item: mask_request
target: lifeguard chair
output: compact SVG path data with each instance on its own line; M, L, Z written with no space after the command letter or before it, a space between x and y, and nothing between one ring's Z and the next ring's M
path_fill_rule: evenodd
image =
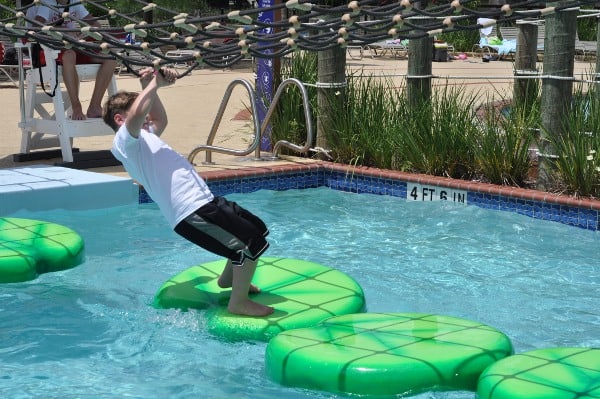
M46 61L46 65L40 68L31 68L27 71L25 79L25 91L22 95L21 108L22 120L19 126L22 132L20 154L14 154L14 161L19 162L40 159L55 158L58 154L56 147L59 147L64 166L83 168L118 165L119 164L109 151L93 151L80 154L77 149L73 149L73 138L106 135L113 135L114 131L101 120L97 118L80 121L70 119L71 109L70 101L66 91L62 87L62 67L56 63L59 51L42 45ZM94 80L101 64L83 64L76 66L80 81ZM109 96L118 92L114 75L107 89ZM54 150L34 151L34 150L54 148Z

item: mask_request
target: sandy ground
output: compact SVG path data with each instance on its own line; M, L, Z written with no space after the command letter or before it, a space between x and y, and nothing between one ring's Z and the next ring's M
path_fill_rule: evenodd
M175 85L161 89L161 97L169 115L169 126L165 138L175 150L187 155L195 146L205 143L227 86L233 80L239 78L254 81L252 70L235 68L231 70L195 70L192 74L177 81ZM0 157L0 167L13 167L12 154L20 152L21 131L18 126L21 116L19 104L19 90L3 81L0 91L1 126ZM214 143L218 145L247 148L252 132L247 120L235 120L236 114L243 110L248 102L246 92L240 85L233 92ZM113 135L80 138L76 138L73 144L82 151L110 149ZM116 77L118 90L140 90L139 81L133 75L123 74ZM93 82L82 82L80 96L85 110L93 86ZM46 161L39 161L39 163L53 163L61 159Z

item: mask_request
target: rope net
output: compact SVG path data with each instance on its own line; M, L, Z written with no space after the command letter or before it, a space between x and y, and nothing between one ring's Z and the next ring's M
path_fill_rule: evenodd
M0 34L16 40L34 41L55 49L72 48L92 56L118 59L129 68L187 63L188 69L181 76L203 63L218 68L228 67L244 59L282 57L296 50L321 51L338 46L365 45L388 39L418 39L463 30L477 30L485 27L477 22L478 18L494 19L499 24L526 18L541 18L549 14L595 5L597 0L580 0L562 3L558 6L535 9L540 0L530 0L483 11L467 7L475 0L458 0L424 9L414 7L415 0L402 0L386 4L381 0L352 1L342 6L326 7L303 0L292 0L266 8L256 8L232 11L225 14L201 17L192 16L187 13L158 6L154 3L138 0L131 0L140 6L134 13L125 13L110 7L110 1L92 0L71 3L71 7L78 4L90 5L104 13L94 12L94 19L112 21L109 26L95 27L82 20L75 20L61 9L49 7L78 24L78 28L68 28L58 25L43 25L28 15L30 8L42 4L40 0L35 0L33 4L16 9L9 8L0 4L0 10L12 16L0 21ZM261 12L272 12L287 16L283 20L271 22L260 21ZM164 16L162 20L149 22L144 20L144 15L155 11ZM180 50L174 58L160 49L166 47Z

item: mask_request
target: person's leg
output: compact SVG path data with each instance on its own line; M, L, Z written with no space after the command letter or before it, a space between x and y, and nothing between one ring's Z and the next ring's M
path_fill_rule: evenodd
M218 281L219 286L223 288L232 288L228 309L232 313L251 316L265 316L274 312L274 308L251 301L248 294L260 290L251 284L257 265L257 260L268 247L268 244L264 238L267 233L266 226L261 222L259 228L244 218L239 216L240 210L235 203L230 203L222 197L218 197L186 218L175 227L175 232L195 244L211 252L229 259L238 259L243 262L241 266L228 260Z
M231 288L233 283L233 265L231 260L227 260L226 266L223 271L218 280L219 287L224 288ZM255 285L251 283L248 292L251 294L255 294L261 292L260 288Z
M96 79L89 106L86 115L89 118L98 118L102 117L102 100L115 71L116 65L116 60L100 59L96 59L101 65L96 77Z
M72 50L65 50L62 54L62 73L63 79L71 105L72 111L71 120L84 120L86 118L83 112L81 103L79 99L79 79L76 68L76 53Z
M256 269L257 262L246 258L244 262L241 266L231 266L232 272L232 291L228 306L228 311L235 314L251 316L266 316L274 312L274 308L256 302L251 300L248 295L252 278Z

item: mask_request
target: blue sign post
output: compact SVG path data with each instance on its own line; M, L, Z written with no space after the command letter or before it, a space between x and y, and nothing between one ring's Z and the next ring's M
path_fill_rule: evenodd
M272 100L273 92L274 66L272 58L258 58L257 63L256 80L255 84L256 90L256 96L258 104L256 105L261 126L266 115L267 110ZM272 150L271 135L271 126L269 125L262 136L260 146L261 150L268 151ZM263 11L258 14L258 21L265 23L273 23L275 15L273 10L268 11ZM264 8L272 7L276 0L258 0L258 8ZM266 27L260 31L264 34L271 34L274 28Z

